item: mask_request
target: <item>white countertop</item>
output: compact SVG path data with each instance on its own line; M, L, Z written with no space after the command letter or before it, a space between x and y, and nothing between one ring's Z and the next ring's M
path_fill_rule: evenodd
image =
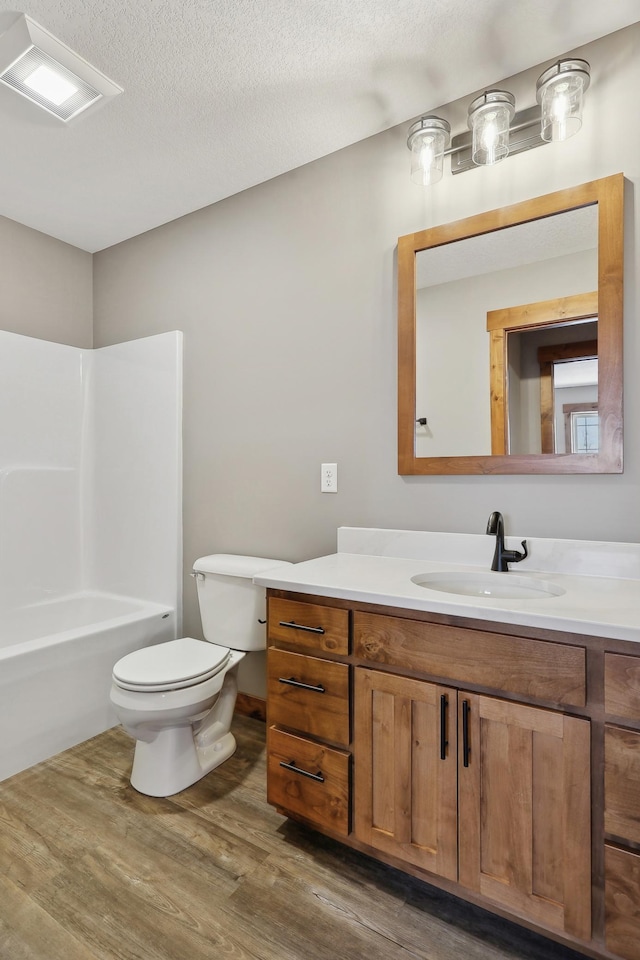
M532 599L502 599L445 593L414 584L411 577L438 572L472 573L489 572L495 539L484 535L446 534L412 531L377 530L369 528L339 528L338 553L266 571L253 579L262 586L296 592L524 626L640 642L640 544L589 541L557 541L526 538L530 556L510 569L514 576L533 582L544 581L564 591L561 596L545 596ZM519 548L521 538L506 537L507 549ZM493 577L511 577L510 573L494 573Z

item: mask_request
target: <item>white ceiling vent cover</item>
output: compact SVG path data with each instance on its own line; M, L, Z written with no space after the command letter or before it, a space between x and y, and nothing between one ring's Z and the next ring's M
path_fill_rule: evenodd
M110 80L27 16L23 14L0 38L0 81L7 86L66 123L99 102L122 93L122 88Z

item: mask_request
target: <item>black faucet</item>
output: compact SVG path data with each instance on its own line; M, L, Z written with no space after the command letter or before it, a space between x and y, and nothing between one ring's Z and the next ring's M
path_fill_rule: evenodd
M513 550L505 550L504 543L504 521L501 512L493 511L490 516L487 525L486 533L496 537L496 544L491 569L492 571L507 572L509 571L508 563L519 562L525 559L528 555L526 540L521 541L524 552Z

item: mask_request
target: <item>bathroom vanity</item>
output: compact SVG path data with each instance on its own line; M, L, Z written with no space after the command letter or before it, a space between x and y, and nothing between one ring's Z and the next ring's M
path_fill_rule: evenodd
M514 573L488 573L493 543L485 537L342 529L336 555L269 572L256 580L268 588L268 798L281 812L376 858L594 957L640 959L640 546L529 540L530 556Z

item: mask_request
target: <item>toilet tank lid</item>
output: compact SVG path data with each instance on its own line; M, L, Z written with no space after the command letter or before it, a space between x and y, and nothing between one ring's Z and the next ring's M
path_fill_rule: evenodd
M250 556L223 554L214 554L197 559L193 565L193 573L214 574L251 579L256 575L268 569L291 564L287 561Z

